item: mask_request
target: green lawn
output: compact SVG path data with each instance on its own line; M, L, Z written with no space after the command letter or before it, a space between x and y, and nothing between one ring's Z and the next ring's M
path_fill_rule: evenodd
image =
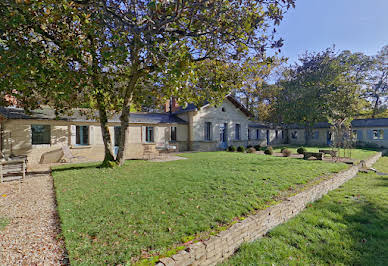
M0 217L0 230L1 230L6 226L7 226L9 222L8 223L8 219Z
M243 245L234 257L227 261L225 265L361 265L388 265L388 176L379 176L371 172L370 174L360 174L340 188L331 192L321 200L313 204L299 215L285 224L278 226L264 238L250 244ZM388 157L383 157L374 167L383 172L388 173Z
M156 254L165 252L175 245L185 241L197 233L211 230L232 222L236 218L274 203L275 196L296 186L305 184L317 177L346 169L346 164L317 161L306 161L299 159L250 154L220 152L184 154L189 160L165 162L127 161L123 167L112 169L98 169L94 163L68 169L63 167L53 171L60 218L71 264L115 264L126 263L146 253Z
M372 156L376 152L372 150L360 149L351 149L351 158L358 160L364 160ZM300 146L293 145L291 146L282 146L274 147L274 151L280 153L281 148L283 147L287 147L293 153L297 154L297 148L302 146ZM309 147L303 146L304 147L310 152L317 152L321 149L331 150L331 147ZM344 156L343 151L343 149L341 149L340 154L340 156ZM349 150L346 151L346 155L347 157L349 153Z

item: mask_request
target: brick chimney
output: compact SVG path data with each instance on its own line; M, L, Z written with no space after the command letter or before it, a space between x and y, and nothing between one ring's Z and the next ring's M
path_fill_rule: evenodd
M164 111L166 112L170 112L171 109L171 112L174 112L178 110L179 108L179 106L177 102L176 97L171 97L170 100L166 101L165 105L164 106Z
M11 95L5 95L4 97L5 101L9 103L9 105L13 106L17 106L18 104L16 97Z

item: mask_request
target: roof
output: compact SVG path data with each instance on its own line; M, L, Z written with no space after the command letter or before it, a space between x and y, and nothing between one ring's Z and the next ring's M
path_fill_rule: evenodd
M318 129L319 128L330 128L331 126L331 124L327 122L318 122L314 124L312 128ZM292 129L304 129L305 127L304 125L298 124L291 124L287 125L287 128Z
M374 119L356 119L352 121L352 127L388 127L388 118L378 118Z
M47 108L34 110L30 113L26 113L23 109L19 108L9 107L0 107L0 115L7 119L14 119L37 120L56 120L74 122L96 122L95 118L98 113L94 111L83 109L76 109L71 112L71 114L56 116L54 109ZM136 124L161 124L165 123L170 124L186 124L187 122L183 120L172 114L166 113L131 113L129 117L129 123ZM119 115L115 113L109 120L108 122L120 122Z
M227 99L237 108L242 111L245 115L249 117L253 117L253 114L243 105L236 99L231 95L227 95L226 98ZM179 107L179 109L173 113L176 114L180 114L193 111L196 111L202 107L209 104L209 103L210 102L206 101L201 105L199 107L192 103L189 104L185 107Z

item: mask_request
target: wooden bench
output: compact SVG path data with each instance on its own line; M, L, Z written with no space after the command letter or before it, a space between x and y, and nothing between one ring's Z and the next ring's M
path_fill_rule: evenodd
M24 159L17 159L19 160L14 160L4 161L0 162L0 180L2 184L5 181L9 181L18 180L22 179L23 181L25 179L26 171L26 160Z
M317 152L304 152L304 158L302 158L306 160L312 157L314 157L318 160L323 160L323 153L321 152L315 153Z
M325 155L329 155L334 158L335 157L337 157L337 151L331 150L319 150L319 152L325 154Z

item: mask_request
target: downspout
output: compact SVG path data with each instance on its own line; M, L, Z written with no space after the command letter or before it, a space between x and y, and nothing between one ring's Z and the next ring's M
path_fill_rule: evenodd
M4 127L4 123L3 120L0 124L0 158L3 157L3 136L4 132L3 131Z

